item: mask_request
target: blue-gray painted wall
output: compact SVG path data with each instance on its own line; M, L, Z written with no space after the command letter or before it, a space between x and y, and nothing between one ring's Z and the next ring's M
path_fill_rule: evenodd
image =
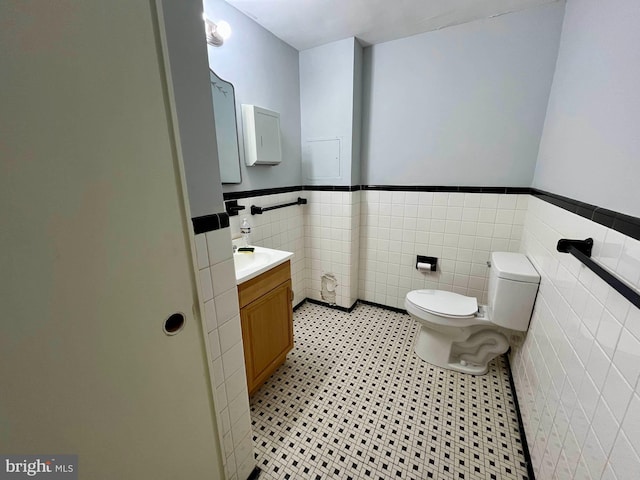
M489 19L472 22L365 48L365 85L363 126L362 181L368 184L505 186L531 186L556 59L565 3L559 2Z
M609 2L594 0L570 0L567 5L558 58L533 185L537 188L634 216L640 216L640 190L637 183L640 178L640 53L640 10L637 0L616 0Z

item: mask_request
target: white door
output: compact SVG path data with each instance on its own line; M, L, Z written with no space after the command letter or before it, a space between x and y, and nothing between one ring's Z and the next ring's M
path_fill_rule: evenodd
M193 308L197 302L184 203L159 45L157 21L152 2L20 1L0 1L0 97L0 274L0 451L4 454L78 454L81 479L214 479L222 477L220 449L216 428L202 330ZM176 311L187 317L184 329L172 337L163 333L163 321Z

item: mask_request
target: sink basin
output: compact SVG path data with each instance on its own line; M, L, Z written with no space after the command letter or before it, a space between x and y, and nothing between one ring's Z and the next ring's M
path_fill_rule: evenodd
M236 280L236 284L240 284L249 280L272 268L281 264L288 260L293 256L292 252L283 251L261 247L254 247L254 252L236 252L234 255L234 260Z

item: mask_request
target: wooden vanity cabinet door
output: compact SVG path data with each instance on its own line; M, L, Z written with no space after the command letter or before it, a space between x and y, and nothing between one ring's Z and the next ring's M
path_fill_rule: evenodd
M242 308L240 312L246 369L249 394L253 394L285 359L287 354L293 347L293 320L291 304L291 280L288 280Z

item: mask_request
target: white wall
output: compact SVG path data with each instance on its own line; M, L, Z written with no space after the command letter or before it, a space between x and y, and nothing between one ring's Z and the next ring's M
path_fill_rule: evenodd
M242 184L222 186L224 191L243 191L286 186L301 185L300 122L300 97L298 65L298 52L240 12L221 0L205 0L205 10L208 17L214 21L224 19L231 25L232 34L222 47L208 47L209 65L220 77L232 83L235 88L241 164ZM263 166L245 167L244 159L241 108L242 103L257 105L280 113L282 149L283 162L276 166Z
M640 191L637 186L640 175L640 94L638 88L640 77L640 11L637 0L616 0L608 1L568 1L555 75L550 97L533 186L538 188L634 216L640 216Z
M565 3L560 2L498 17L465 24L365 48L365 90L363 120L363 184L530 186L533 174L556 57Z
M301 130L303 173L303 183L310 185L354 185L352 166L354 159L354 149L359 150L359 135L355 136L354 126L360 123L360 119L355 117L354 93L360 93L355 84L356 50L361 48L356 39L352 37L300 52L300 80ZM322 152L316 146L339 140L339 157L332 152Z

